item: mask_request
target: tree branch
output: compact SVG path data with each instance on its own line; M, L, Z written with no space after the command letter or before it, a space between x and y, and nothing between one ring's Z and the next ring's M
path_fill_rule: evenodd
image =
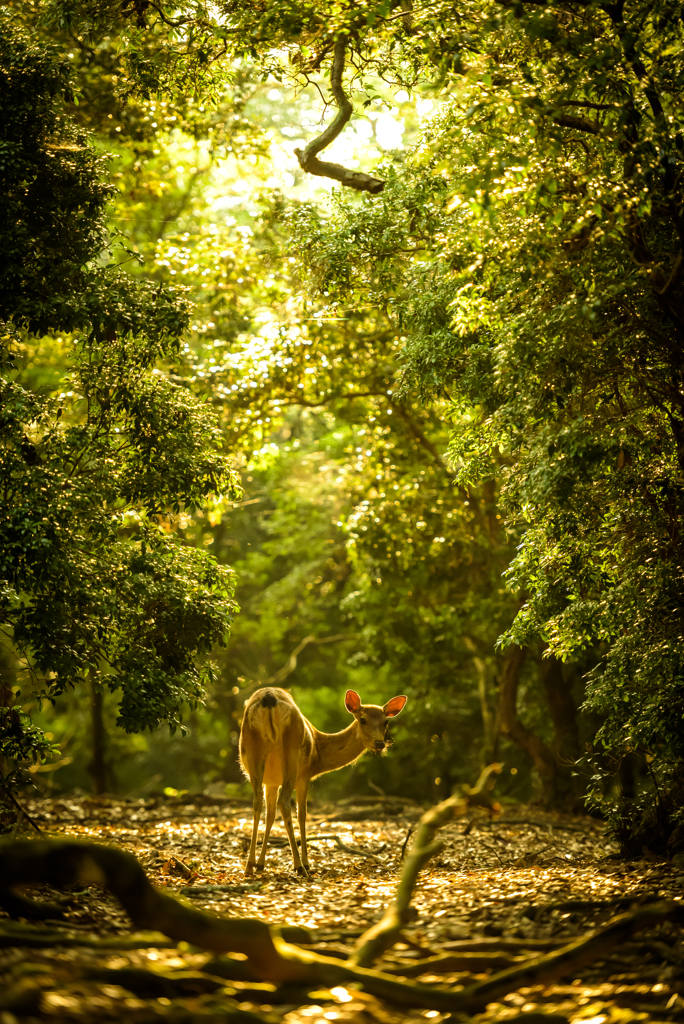
M566 100L564 101L559 101L556 105L560 107L567 106L598 110L617 110L621 109L620 104L612 103L608 104L604 103L598 103L590 101L578 100Z
M284 406L301 406L307 408L321 408L339 400L351 400L359 398L372 397L386 397L386 390L379 391L351 392L340 394L331 394L323 400L317 402L307 401L303 399L293 398L292 401L280 403L281 408Z
M553 122L560 126L578 130L593 134L599 134L600 126L596 123L585 118L577 117L570 115L558 115L551 118Z
M317 638L313 636L308 636L303 639L292 652L284 666L262 683L259 685L266 686L279 686L297 668L298 656L308 644L324 644L353 638L353 634L339 634L321 638Z
M331 178L350 188L375 194L382 192L386 182L362 172L352 171L340 165L318 159L318 154L336 139L350 120L353 112L353 106L344 91L342 84L346 44L345 36L340 35L335 43L333 60L330 79L332 92L338 107L338 113L328 127L302 151L299 147L294 151L303 170L314 175Z
M390 399L389 404L394 412L396 412L405 422L418 443L428 451L436 465L450 477L453 475L436 447L422 431L404 407Z
M676 259L668 281L665 284L662 289L657 290L657 294L662 298L666 297L672 289L678 278L684 264L684 251L680 251Z
M240 691L240 696L246 699L259 688L270 686L280 686L297 667L299 654L310 644L320 645L354 638L356 634L337 634L320 638L311 635L304 638L291 653L283 666L270 676L263 680L254 680L251 684Z
M367 967L393 945L407 922L411 898L421 869L444 845L444 841L435 841L434 837L438 829L456 818L463 816L470 806L483 806L495 811L499 806L494 804L488 791L490 776L501 771L501 764L493 764L484 769L474 789L467 788L465 794L450 798L426 812L421 818L418 829L404 866L394 901L377 924L371 927L360 939L349 963L362 967Z

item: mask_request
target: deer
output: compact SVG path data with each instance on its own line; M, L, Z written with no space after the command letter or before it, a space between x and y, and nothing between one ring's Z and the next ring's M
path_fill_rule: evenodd
M332 734L321 732L304 716L289 693L278 687L265 687L256 691L246 703L239 741L240 764L252 787L254 816L251 840L245 871L246 878L264 869L268 838L279 807L291 848L294 869L297 874L308 876L310 871L306 838L307 795L311 779L354 763L368 750L376 755L386 755L389 741L386 734L389 720L403 711L407 698L403 695L394 697L382 706L361 703L359 695L353 690L346 690L344 705L354 719L346 729ZM292 821L291 800L295 791L301 844L301 856L296 840ZM265 829L258 860L256 853L259 826L265 795L266 806Z

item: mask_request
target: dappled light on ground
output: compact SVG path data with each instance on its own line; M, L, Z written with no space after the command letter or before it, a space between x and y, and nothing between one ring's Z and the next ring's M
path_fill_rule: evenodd
M403 848L423 809L405 800L313 806L310 823L314 872L308 881L294 876L282 826L275 827L267 871L246 883L242 870L252 824L249 806L190 796L131 801L81 798L35 801L27 810L46 833L114 844L136 855L154 883L215 914L308 928L309 948L325 956L347 959L359 934L380 918L395 893ZM624 911L663 899L681 900L684 874L668 863L645 860L620 863L595 820L546 815L534 808L508 809L500 820L457 821L440 831L447 845L422 873L412 902L412 917L397 943L375 966L386 973L457 989L539 953L563 946ZM0 962L7 991L0 1001L3 1024L35 1018L65 1021L120 1020L225 1021L263 1020L288 1024L463 1019L429 1010L399 1008L350 985L314 990L237 979L236 961L212 955L154 934L131 936L131 924L115 898L98 887L77 887L66 893L30 889L29 895L61 903L64 919L28 925L0 919ZM537 1011L581 1024L684 1019L684 949L679 928L664 922L553 984L517 989L472 1019L486 1021Z

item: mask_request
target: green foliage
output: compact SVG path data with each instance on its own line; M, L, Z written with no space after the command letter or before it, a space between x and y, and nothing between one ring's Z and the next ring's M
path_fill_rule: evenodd
M444 74L454 74L451 98L426 130L407 167L377 201L342 198L326 223L307 221L296 237L301 252L329 302L384 303L406 338L403 396L415 388L426 398L448 392L456 415L450 458L463 485L497 474L510 523L523 525L522 542L508 579L528 597L506 637L523 646L542 638L550 654L572 659L601 644L601 663L592 674L586 708L604 717L597 740L617 758L632 748L648 752L656 776L682 757L682 549L680 540L682 461L682 145L682 28L680 3L563 7L466 5L461 14L414 5L414 26L430 36L439 24L447 48L458 38L468 42L468 65L442 60Z
M0 284L0 318L10 319L40 333L51 327L74 329L80 320L72 296L83 291L86 278L84 265L98 256L107 246L103 209L110 189L101 179L102 161L60 114L55 97L69 91L71 84L69 71L57 52L34 45L26 35L18 35L5 12L0 23L0 60L3 103L0 115L0 175L4 199L0 223L4 252Z
M224 644L233 613L233 574L204 551L183 544L174 528L183 507L192 510L213 494L238 495L237 482L210 408L161 372L156 363L177 358L181 333L188 321L187 303L178 290L128 278L115 264L103 262L106 233L104 203L111 191L101 158L84 140L75 154L61 144L76 134L58 99L70 83L56 55L17 31L5 16L0 25L0 70L9 100L2 111L3 181L9 199L0 229L6 260L2 306L5 352L1 390L0 484L3 500L0 522L0 611L4 635L17 659L15 696L52 699L87 679L93 687L120 691L119 720L127 731L179 723L183 704L194 705L201 699L208 670L201 662L216 644ZM47 748L38 731L18 708L2 707L6 787L13 784L11 764L45 756ZM64 367L46 391L40 361L46 351ZM35 335L56 332L39 341Z
M179 620L183 580L197 577L202 594L228 585L206 552L239 571L244 612L211 686L211 700L223 723L214 740L227 750L245 690L277 673L306 636L343 638L305 647L291 680L306 707L321 708L321 724L341 725L333 690L352 680L358 690L409 692L418 743L392 753L404 779L460 781L497 742L496 702L504 687L508 653L495 647L498 636L530 649L520 680L521 717L549 746L556 742L541 695L551 656L573 663L563 681L592 666L584 718L613 767L631 749L649 754L652 778L671 789L681 754L681 496L684 413L682 394L682 4L446 3L235 4L51 2L21 15L73 55L79 151L58 158L52 218L57 226L79 167L91 192L64 247L66 269L27 295L27 311L47 302L55 331L77 330L71 403L27 393L11 445L17 479L33 444L36 473L72 457L62 445L90 440L96 485L108 495L97 529L127 605L143 610L169 596L160 622L191 637L188 650L205 652L224 628L219 615ZM348 40L344 84L358 112L371 112L381 89L441 98L415 147L384 162L382 195L293 202L264 186L270 132L248 120L268 113L258 81L295 91L325 84L338 34ZM108 244L101 216L109 186L87 135L117 140L116 217L152 259L133 279L103 265ZM166 673L160 642L141 611L105 630L115 662L126 631L134 632L142 661ZM248 505L231 509L230 478L213 422L231 451L239 454ZM48 141L75 131L63 120L36 131L36 165L51 173ZM195 301L187 349L177 345L185 313L171 280L190 288ZM198 687L180 653L167 653L182 675L178 701L195 699ZM299 100L286 108L289 134L302 135ZM241 206L229 189L248 175L255 189ZM173 716L145 695L151 721ZM667 810L660 843L676 819L676 808ZM39 254L48 243L36 231L29 241ZM172 693L168 678L148 691Z

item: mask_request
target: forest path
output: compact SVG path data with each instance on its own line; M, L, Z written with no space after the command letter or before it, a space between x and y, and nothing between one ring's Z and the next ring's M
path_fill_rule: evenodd
M309 929L317 952L345 956L359 934L380 917L395 893L402 850L423 809L404 800L363 798L341 805L314 804L310 818L312 877L306 881L293 875L282 823L275 826L264 873L245 882L242 871L253 818L249 805L190 796L141 800L85 797L32 801L27 810L45 833L114 844L136 855L153 882L211 912L231 917L258 917L271 924L284 923ZM498 821L455 822L440 831L447 847L421 873L412 904L415 913L400 942L376 965L385 971L455 988L482 977L483 965L473 962L467 972L456 958L463 953L499 952L502 959L568 943L621 912L658 899L682 899L684 873L670 864L644 859L627 863L616 860L596 820L547 815L534 808L509 808ZM103 948L102 941L130 934L131 924L113 896L92 886L66 894L65 921L33 927L49 942L43 950L2 941L0 975L25 996L10 1005L0 1000L1 1024L33 1018L66 1021L119 1020L123 1011L132 1024L150 1021L198 1022L263 1020L293 1024L395 1022L449 1019L436 1011L402 1010L352 988L283 994L270 986L232 980L223 991L201 976L212 975L211 956L169 943L137 949ZM679 928L663 923L556 984L518 990L473 1019L477 1024L536 1012L580 1024L684 1020L684 944ZM143 981L123 972L132 968L172 972L179 982L164 995L151 996ZM453 957L424 973L420 961L440 953ZM57 927L70 931L69 949L47 935ZM199 980L181 979L186 971L200 972ZM29 894L59 898L43 889Z

